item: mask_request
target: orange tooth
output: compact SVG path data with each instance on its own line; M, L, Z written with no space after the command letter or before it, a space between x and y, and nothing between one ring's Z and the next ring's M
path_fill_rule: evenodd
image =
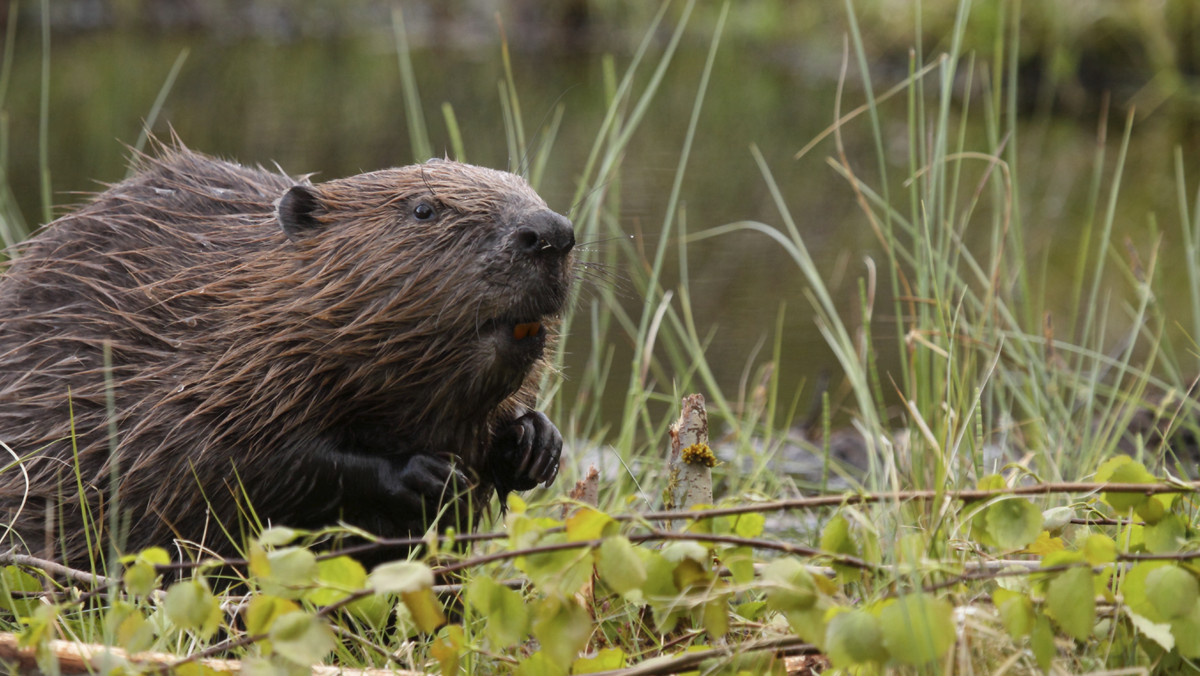
M514 325L513 336L514 340L521 340L529 336L537 336L540 331L540 322L531 322L529 323L522 323Z

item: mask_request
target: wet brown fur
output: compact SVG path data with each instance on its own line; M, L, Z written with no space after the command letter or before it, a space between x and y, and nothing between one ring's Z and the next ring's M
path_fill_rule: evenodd
M313 185L322 207L313 214L313 235L289 238L276 219L276 203L299 179L212 159L175 145L135 159L135 173L21 245L0 283L0 438L23 463L0 472L0 513L15 530L3 542L77 563L87 561L81 503L90 509L94 530L107 530L110 442L107 394L115 398L116 455L127 552L180 537L229 555L236 551L222 527L238 538L248 495L259 518L311 528L337 504L310 504L309 475L293 471L290 445L309 443L331 429L362 424L367 438L393 438L407 450L453 456L478 481L477 500L492 494L482 466L492 428L530 406L541 354L513 353L487 321L553 316L565 303L567 267L550 275L509 251L510 228L496 226L547 207L520 177L445 160L370 173ZM431 200L442 217L436 226L413 222L409 210L416 199ZM356 525L389 535L387 524L359 514ZM50 505L57 505L52 534L45 527ZM355 488L337 484L326 503ZM75 451L85 498L76 491ZM111 350L111 372L104 365L105 345Z

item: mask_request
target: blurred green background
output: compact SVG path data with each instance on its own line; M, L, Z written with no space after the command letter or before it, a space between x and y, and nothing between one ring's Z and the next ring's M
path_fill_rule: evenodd
M176 61L186 55L153 130L163 136L170 127L193 149L298 174L316 172L316 181L418 160L410 146L400 82L394 19L400 7L435 153L451 152L441 106L451 104L461 127L468 161L501 168L522 161L507 156L499 91L502 35L510 50L523 121L537 144L559 105L565 111L541 192L553 208L569 214L576 180L605 110L603 58L610 54L621 73L659 4L642 0L499 1L225 0L12 0L0 3L6 34L8 84L3 106L7 177L29 228L41 222L40 112L45 56L49 54L47 149L50 186L57 214L124 175L126 157ZM1020 113L1026 130L1019 142L1022 216L1039 238L1025 243L1050 290L1075 271L1072 238L1086 214L1098 133L1107 104L1110 145L1118 142L1126 114L1135 110L1135 124L1117 216L1117 236L1145 254L1158 241L1154 221L1176 219L1173 148L1182 145L1188 174L1197 174L1196 144L1200 118L1200 10L1193 1L1048 1L1023 3L1019 27L1006 24L1013 2L975 3L966 44L977 56L969 93L978 100L999 63L1005 30L1019 30ZM837 152L829 139L798 161L793 155L833 122L848 16L843 3L784 0L738 0L725 31L684 185L687 228L694 231L740 220L780 221L748 147L761 148L834 292L847 308L856 308L865 258L881 253L848 185L824 161ZM755 348L771 339L781 302L785 303L783 393L814 380L832 361L813 324L801 277L782 251L768 239L744 236L696 242L688 250L697 325L714 332L708 355L723 387L735 392L747 371L765 359ZM624 162L620 228L653 251L720 3L699 2L681 49ZM914 53L929 63L946 49L956 2L912 2L861 0L854 3L877 93L904 79ZM906 176L908 156L907 102L901 97L883 105L896 131L888 140L893 176ZM844 129L847 157L870 177L875 148L865 125L852 123ZM864 102L862 77L851 59L841 108L844 112ZM657 49L661 48L683 3L675 3ZM624 284L631 308L642 304L631 284ZM983 138L979 115L964 134ZM574 366L569 354L565 374L569 393ZM633 349L618 345L618 365ZM1174 232L1163 232L1166 258ZM618 286L632 271L614 270Z

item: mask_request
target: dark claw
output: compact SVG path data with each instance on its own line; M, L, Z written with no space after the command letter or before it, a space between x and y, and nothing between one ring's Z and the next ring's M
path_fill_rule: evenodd
M547 486L557 473L557 467L561 450L562 440L556 428L552 424L548 424L540 430L538 437L538 446L543 449L558 449L551 452L544 452L539 454L536 459L537 461L526 475L531 477L538 483L544 482ZM552 474L550 468L554 468Z
M502 493L513 490L523 491L528 490L539 484L550 485L556 477L562 448L561 434L545 415L539 412L527 412L497 432L493 440L491 461L493 477L497 487Z
M546 486L552 485L557 476L559 468L559 461L556 459L555 461L547 466L539 476L539 480Z
M530 464L537 459L534 452L535 442L535 434L527 433L527 428L531 425L524 419L520 419L512 424L516 434L516 447L521 459L514 474L517 477L525 477L530 475Z

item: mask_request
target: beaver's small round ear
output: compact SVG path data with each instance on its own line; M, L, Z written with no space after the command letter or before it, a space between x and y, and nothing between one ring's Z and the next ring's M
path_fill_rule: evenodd
M306 236L321 227L318 216L325 212L325 208L310 185L295 185L286 192L277 203L276 210L277 219L285 235L292 240L297 240Z

